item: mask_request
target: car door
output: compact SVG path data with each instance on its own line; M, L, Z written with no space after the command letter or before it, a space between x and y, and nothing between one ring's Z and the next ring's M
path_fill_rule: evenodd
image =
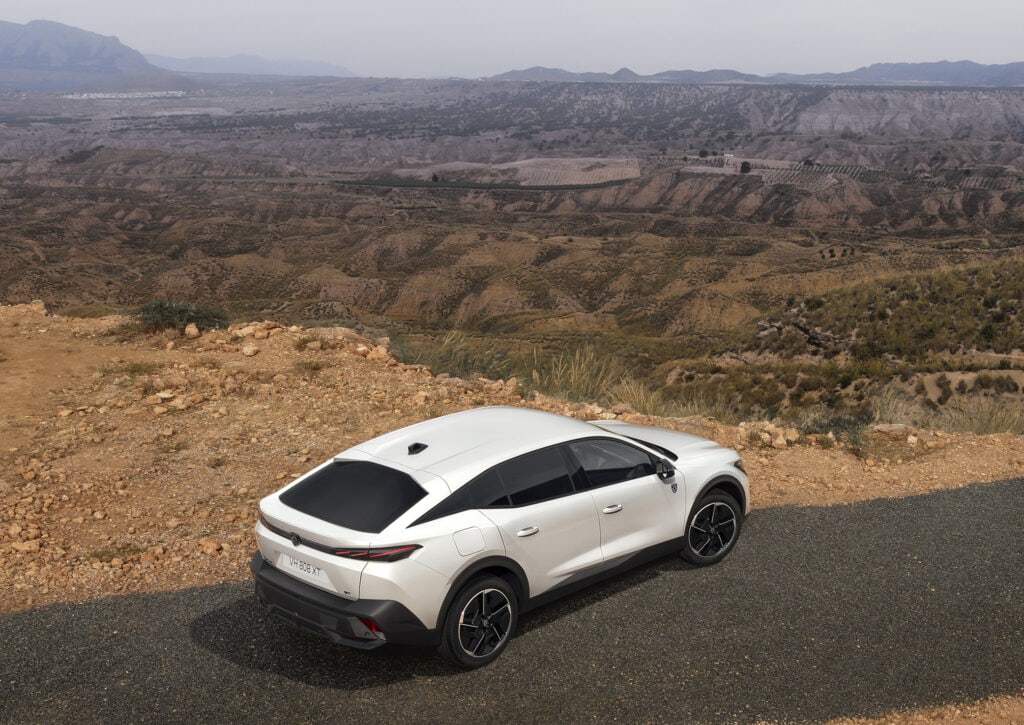
M537 596L574 575L599 566L602 562L600 530L593 498L589 493L575 491L565 456L556 446L521 456L501 464L486 474L500 477L509 498L506 506L480 509L500 530L507 555L518 563L526 573L529 584L529 597Z
M596 438L571 442L568 447L582 468L598 514L603 558L608 561L681 536L684 528L684 498L679 488L663 481L655 472L656 459L649 453L624 442L612 439Z

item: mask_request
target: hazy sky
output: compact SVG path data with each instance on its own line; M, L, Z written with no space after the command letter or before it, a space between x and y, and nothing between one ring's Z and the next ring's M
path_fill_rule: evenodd
M644 74L670 69L731 68L750 73L844 71L875 62L955 60L1002 63L1024 60L1021 37L1024 26L1024 0L360 0L0 0L0 20L23 23L40 17L116 37L141 52L181 57L250 54L276 59L320 60L343 65L360 75L419 77L454 76L474 77L538 65L574 70L613 71L625 66Z

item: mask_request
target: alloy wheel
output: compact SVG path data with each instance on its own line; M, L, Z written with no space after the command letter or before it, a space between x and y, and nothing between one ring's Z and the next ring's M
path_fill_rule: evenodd
M459 621L458 636L459 645L466 654L472 657L486 657L500 647L509 634L512 620L512 611L509 599L501 590L489 588L480 591L470 598L462 610Z
M688 533L688 543L693 552L702 557L715 557L729 547L737 531L737 523L735 511L728 504L718 501L713 501L702 507L692 519Z

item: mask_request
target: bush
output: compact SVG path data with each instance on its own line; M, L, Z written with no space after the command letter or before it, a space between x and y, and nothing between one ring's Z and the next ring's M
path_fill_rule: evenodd
M798 428L801 434L826 434L831 433L836 439L843 440L855 450L861 448L864 443L864 429L870 421L866 416L847 413L836 413L822 410L805 412L799 424Z
M142 331L149 333L172 329L183 331L188 324L194 324L201 330L205 330L228 326L228 319L225 313L196 304L191 304L180 302L159 300L146 304L137 313Z

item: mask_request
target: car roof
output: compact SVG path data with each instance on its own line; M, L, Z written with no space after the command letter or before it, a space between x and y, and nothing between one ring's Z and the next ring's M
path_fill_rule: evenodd
M351 448L378 461L395 463L402 467L427 472L442 478L454 489L497 463L533 450L565 441L597 435L616 437L590 424L561 415L531 409L495 406L468 410L418 423L383 435ZM427 446L412 454L418 444ZM347 451L337 457L345 459Z

